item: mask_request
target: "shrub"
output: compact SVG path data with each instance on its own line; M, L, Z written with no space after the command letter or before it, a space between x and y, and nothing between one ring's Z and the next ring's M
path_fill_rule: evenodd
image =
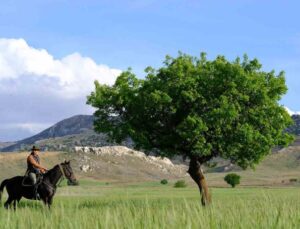
M167 184L168 184L168 180L166 179L164 179L159 182L164 185Z
M297 182L297 178L292 178L288 180L291 182Z
M234 173L229 173L231 174L227 174L224 178L225 181L234 188L236 185L240 184L240 176Z
M174 185L175 188L183 188L187 186L186 182L184 181L186 180L178 180Z

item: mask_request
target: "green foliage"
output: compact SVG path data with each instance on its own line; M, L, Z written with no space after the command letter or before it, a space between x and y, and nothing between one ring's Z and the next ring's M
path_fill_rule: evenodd
M186 180L178 180L174 185L175 188L182 188L187 187L187 185L185 181Z
M219 56L214 60L208 61L203 53L200 58L194 57L180 53L177 59L167 56L162 67L158 69L148 67L146 71L147 75L145 79L138 79L130 70L123 72L112 86L102 85L95 81L95 91L88 96L87 103L96 108L94 128L98 132L106 132L112 141L120 142L128 136L132 138L137 149L155 150L163 156L183 155L188 157L195 156L203 163L218 155L244 168L257 164L275 146L287 146L294 138L284 131L293 122L283 106L279 105L278 102L287 90L283 71L276 75L274 71L268 72L261 70L261 65L257 59L250 60L245 55L243 62L238 58L232 62L228 61L224 56Z
M160 183L164 185L167 184L168 184L168 180L167 179L163 179L163 181L162 179Z
M229 173L231 174L227 174L224 178L225 181L234 188L236 185L240 184L240 176L234 173Z
M292 178L288 180L291 182L297 182L297 178Z

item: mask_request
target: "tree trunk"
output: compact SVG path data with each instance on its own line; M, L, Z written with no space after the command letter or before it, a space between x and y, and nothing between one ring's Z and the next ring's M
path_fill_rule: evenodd
M201 202L203 206L204 206L208 205L211 201L211 199L208 188L203 172L201 168L201 164L200 163L196 157L191 157L190 160L189 168L188 172L193 180L195 181L199 188L201 196Z

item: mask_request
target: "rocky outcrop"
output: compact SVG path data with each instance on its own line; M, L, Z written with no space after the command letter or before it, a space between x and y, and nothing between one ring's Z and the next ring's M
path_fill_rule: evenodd
M91 171L95 171L101 167L107 166L111 168L111 167L126 168L126 171L133 170L139 170L140 173L149 173L148 175L152 173L155 175L162 174L173 176L186 176L187 169L186 165L180 164L173 164L171 160L165 157L149 156L142 152L134 150L124 146L116 146L94 147L82 147L78 146L74 148L74 152L80 156L77 158L79 166L82 172L86 173ZM105 162L105 165L102 163Z
M108 155L114 157L132 157L141 159L150 164L156 165L157 166L161 168L164 166L170 167L174 167L175 166L170 159L169 159L165 157L147 156L145 153L138 151L133 150L128 148L124 146L116 146L94 147L80 147L76 146L78 147L74 147L74 151L78 153L95 154L93 155L101 156ZM80 166L86 169L81 169L84 170L88 170L86 165L84 165ZM87 161L87 157L86 154L83 158L83 161Z

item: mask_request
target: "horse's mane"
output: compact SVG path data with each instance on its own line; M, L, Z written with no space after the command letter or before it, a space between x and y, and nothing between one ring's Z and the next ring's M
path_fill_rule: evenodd
M49 176L56 168L57 166L58 168L59 164L56 164L56 165L45 173L44 176Z

